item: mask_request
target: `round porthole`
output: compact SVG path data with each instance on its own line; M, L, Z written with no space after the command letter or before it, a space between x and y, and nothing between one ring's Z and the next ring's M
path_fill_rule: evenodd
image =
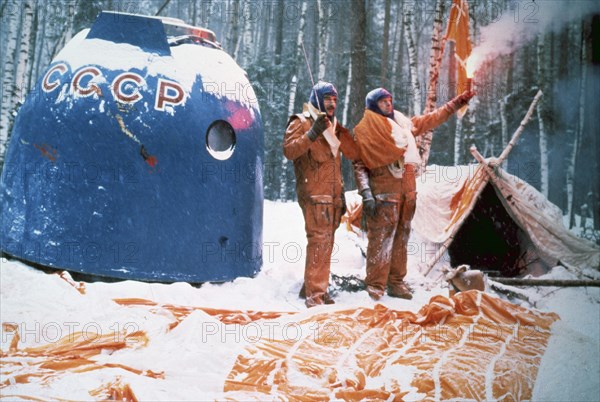
M221 120L217 120L210 125L207 131L206 138L206 146L208 151L215 159L222 160L226 160L230 158L234 151L236 142L236 137L235 132L232 127L228 122Z

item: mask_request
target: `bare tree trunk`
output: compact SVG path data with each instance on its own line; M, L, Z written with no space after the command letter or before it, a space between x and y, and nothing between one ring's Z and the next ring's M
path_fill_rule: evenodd
M391 11L391 0L385 0L384 26L383 31L383 37L382 58L381 63L380 84L382 87L387 88L389 82L388 73L388 64L389 42L390 13Z
M396 87L397 77L402 73L403 57L403 42L404 38L403 31L403 23L402 19L404 3L402 0L398 6L398 9L396 13L396 23L394 39L394 56L392 66L392 72L391 76L390 89L393 94L396 94Z
M288 191L289 185L288 181L289 173L289 164L287 159L283 155L281 158L281 174L279 194L279 199L284 200L288 199ZM295 104L297 84L298 80L296 75L294 75L290 84L289 98L288 109L288 115L290 116L294 114L295 108Z
M52 58L66 45L66 43L72 39L73 35L74 20L78 6L79 0L76 0L72 3L67 3L67 12L66 10L67 17L61 37L57 44L53 53Z
M429 86L426 99L425 113L435 110L437 99L437 85L439 77L439 72L445 45L445 40L442 39L441 33L443 21L444 7L444 0L437 0L436 2L432 34L430 58L429 63Z
M437 87L440 67L444 50L445 40L441 38L441 33L443 21L442 20L444 12L444 4L443 0L437 0L435 8L434 21L430 56L429 77L429 87L427 91L427 96L426 100L425 113L431 112L436 109L437 97ZM433 129L418 137L417 144L422 161L421 170L424 171L428 163L433 135Z
M600 142L597 133L600 132L600 122L598 118L591 118L586 120L586 130L589 134L590 144L590 149L594 150L591 167L590 191L588 194L588 201L589 209L593 218L593 228L600 231L600 163L598 159L600 155ZM597 50L600 49L600 35L594 34L590 35L586 34L588 56L586 62L590 63L586 70L587 81L585 87L588 91L585 104L589 110L597 110L598 106L600 102L597 95L600 91L600 55ZM590 18L589 32L600 32L600 16L596 15ZM596 244L600 243L597 239ZM579 111L583 113L584 109Z
M579 91L579 112L577 128L574 134L573 146L567 167L567 214L569 217L569 227L572 228L575 224L575 167L577 164L577 157L579 153L579 149L581 142L581 137L583 133L583 125L585 121L585 90L587 83L587 66L585 61L587 57L585 44L582 31L581 48L581 56L580 61L581 69Z
M40 23L40 14L39 10L44 7L40 7L34 2L34 16L32 24L32 30L30 40L30 51L28 63L27 80L28 80L27 85L28 91L32 88L37 78L36 71L36 67L38 63L37 58L39 55L38 51L37 43L42 42L39 40L41 32L38 27L45 24Z
M508 132L507 111L506 109L507 105L507 100L508 96L506 96L501 98L499 102L500 104L500 111L501 133L501 148L504 148L507 144L509 140ZM505 168L505 166L502 167Z
M327 27L328 23L327 16L328 18L326 3L322 0L317 0L317 7L319 15L318 22L318 39L319 47L318 52L319 60L318 75L318 80L324 80L326 72L326 64L327 50L328 32Z
M537 106L537 111L539 126L539 140L540 162L540 174L541 182L540 191L548 199L549 176L548 155L546 125L544 111L545 100L541 99ZM544 93L548 93L547 88L547 69L545 68L547 61L545 55L545 45L544 47L545 36L542 32L537 37L538 42L537 51L537 63L538 83L539 87Z
M507 76L506 77L506 94L510 95L513 91L513 84L514 80L513 76L514 68L514 56L515 56L514 52L511 52L507 60L506 65Z
M348 117L350 105L350 97L352 78L352 59L350 59L348 66L348 77L346 85L346 90L345 92L344 105L342 123L343 126L347 127L348 121Z
M462 146L463 141L462 138L462 119L457 119L455 135L454 144L454 165L459 165L462 161L461 155L463 151Z
M303 0L302 4L300 21L300 25L298 33L296 40L296 48L294 56L294 62L293 69L296 73L295 75L296 79L299 76L298 71L300 67L302 57L302 52L301 48L304 41L304 33L306 25L306 16L307 8L308 4L306 0ZM293 112L293 104L290 104L291 111L290 116ZM295 87L293 93L294 99L296 94ZM290 101L292 98L292 91L290 91Z
M239 41L239 23L240 15L239 17L240 7L240 0L233 0L230 6L228 3L226 7L231 7L231 11L226 14L229 17L227 23L224 25L229 27L228 34L226 38L227 46L228 51L232 54L233 58L236 60Z
M193 26L197 26L198 25L198 21L197 16L198 16L197 7L197 2L193 1L194 2L190 2L191 10L190 9L191 17L191 23Z
M300 25L296 41L296 48L294 58L293 70L295 71L290 86L288 108L288 115L291 116L295 110L295 106L299 67L302 56L302 52L301 48L304 38L304 33L306 25L307 0L303 0L302 5L300 19ZM289 164L286 158L283 156L281 157L282 163L281 167L282 175L279 195L282 200L288 199L288 182L287 178L288 176Z
M584 36L584 28L582 25L581 32L581 47L580 60L581 64L579 96L578 124L575 134L575 139L569 162L567 169L567 194L568 204L569 228L575 227L575 178L577 159L582 140L585 120L585 110L586 98L585 100L587 81L587 49Z
M362 117L364 109L364 101L366 94L366 64L367 59L366 44L365 40L367 31L366 10L366 4L364 0L352 0L352 5L353 21L351 43L351 51L352 73L350 102L349 113L347 124L354 127Z
M573 209L574 191L574 183L575 163L578 146L578 134L579 134L578 130L573 130L569 128L566 131L567 139L573 138L572 148L569 157L567 161L566 172L566 188L567 206L566 213L569 218L569 227L572 228L574 224L574 213Z
M270 34L272 26L271 22L273 17L272 4L268 4L268 9L266 14L260 13L256 18L262 17L262 21L257 21L257 31L259 30L258 27L260 27L260 37L258 42L259 44L260 52L259 54L266 55L272 47L270 45ZM253 51L253 56L252 60L255 60L257 53Z
M242 18L242 33L241 38L238 39L237 44L236 51L234 52L234 56L237 62L243 67L247 65L251 59L251 54L255 44L253 32L253 19L251 15L245 15L244 12L251 12L250 7L246 8L250 4L246 2L240 4L240 14L238 18Z
M408 47L409 63L411 86L412 105L411 106L412 110L408 111L412 115L421 115L420 87L418 72L418 59L416 46L414 40L414 34L413 36L414 26L412 3L405 10L404 34L406 43Z
M9 15L5 17L7 20L6 55L3 60L2 93L0 112L0 160L3 162L10 129L12 122L11 112L15 104L13 103L14 95L17 91L15 87L16 69L15 63L19 29L20 15Z
M28 90L28 86L29 78L27 74L29 70L29 56L31 52L31 36L33 29L34 10L33 9L34 4L32 0L25 0L23 3L22 24L16 72L15 77L16 86L20 91L14 95L13 104L16 104L21 101L22 102Z
M447 53L448 73L447 83L446 84L448 93L447 94L448 99L453 99L456 95L457 69L457 61L455 55L455 41L448 41L446 44ZM446 141L449 147L448 152L449 158L453 158L454 150L454 140L450 137L456 133L457 118L447 120L448 134L448 140Z
M283 31L284 9L284 4L283 0L279 0L277 3L276 22L276 27L275 50L275 64L278 65L281 63L281 59L283 46Z

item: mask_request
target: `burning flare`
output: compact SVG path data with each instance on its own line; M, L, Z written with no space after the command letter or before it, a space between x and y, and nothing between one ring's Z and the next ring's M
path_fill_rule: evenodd
M480 65L481 58L481 54L479 53L473 52L468 58L466 64L466 72L467 78L473 78L476 70L477 70Z

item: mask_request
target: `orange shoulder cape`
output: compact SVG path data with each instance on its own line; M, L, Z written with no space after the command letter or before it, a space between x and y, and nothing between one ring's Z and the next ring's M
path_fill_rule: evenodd
M361 159L367 168L371 169L387 165L400 159L406 151L397 147L391 134L392 130L391 124L386 117L365 108L365 114L354 130L355 134L355 138L360 152Z

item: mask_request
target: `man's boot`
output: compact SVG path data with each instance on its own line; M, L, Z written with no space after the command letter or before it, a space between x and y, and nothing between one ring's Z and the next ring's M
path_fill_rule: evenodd
M376 301L380 300L383 296L384 294L384 290L370 285L368 285L366 289L368 293L371 298L372 299Z
M322 301L323 299L323 304L335 304L335 302L331 296L327 291L323 296ZM306 294L305 287L304 283L301 288L299 293L299 297L302 299L306 299ZM317 304L312 304L311 307L315 305Z
M323 300L324 304L328 305L335 304L335 302L331 296L327 291L323 296Z
M393 285L389 285L388 290L388 295L391 297L400 298L410 300L412 299L412 290L404 283L406 282L400 282L398 283Z

